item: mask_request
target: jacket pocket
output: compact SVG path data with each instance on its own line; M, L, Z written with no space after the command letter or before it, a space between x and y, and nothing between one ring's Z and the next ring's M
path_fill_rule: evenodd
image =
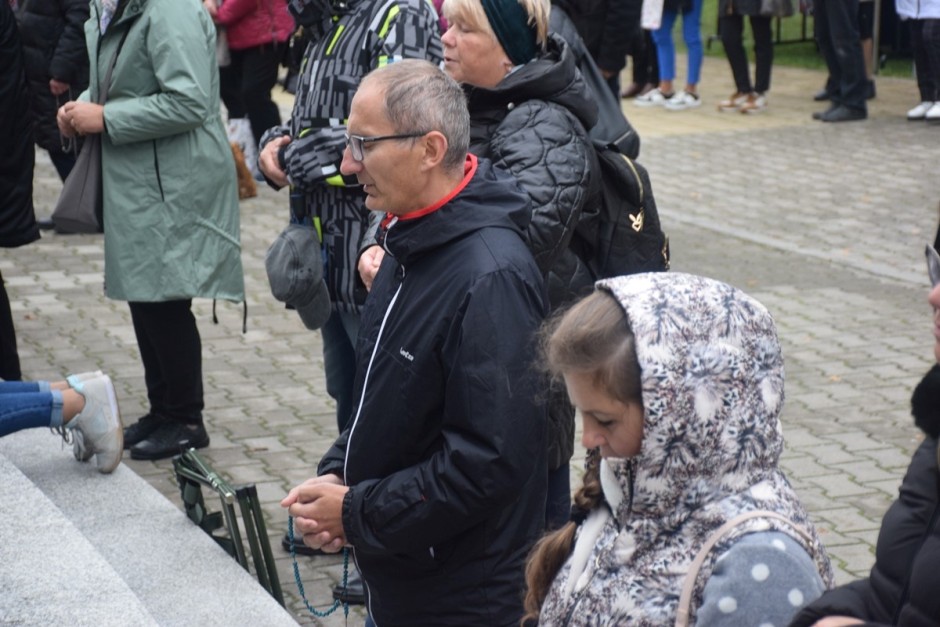
M157 144L156 140L152 140L153 156L154 168L156 181L160 195L161 202L165 202L165 196L160 172L158 152L157 149Z

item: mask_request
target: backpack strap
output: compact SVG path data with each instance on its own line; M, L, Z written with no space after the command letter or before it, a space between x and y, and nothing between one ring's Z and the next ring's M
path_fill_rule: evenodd
M785 516L768 510L755 510L740 514L727 521L709 536L691 563L683 583L676 615L675 627L688 627L692 597L697 577L700 570L712 548L729 532L742 523L756 518L770 518L782 521L792 528L809 543L812 544L812 538L804 529Z

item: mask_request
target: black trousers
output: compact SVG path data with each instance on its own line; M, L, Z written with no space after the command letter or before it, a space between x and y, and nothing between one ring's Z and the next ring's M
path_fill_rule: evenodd
M201 341L195 319L191 311L191 299L185 300L148 303L130 302L129 306L140 353L144 367L146 384L151 413L165 419L192 424L201 424L204 401L202 370Z
M858 18L858 0L816 0L814 12L815 37L828 67L832 88L830 92L833 105L841 105L861 111L867 111L866 99L867 85L864 61L857 24Z
M910 19L912 43L917 81L922 102L935 102L940 101L940 19Z
M747 57L743 44L744 15L733 14L720 17L719 26L721 38L733 75L737 92L747 94L754 92L762 94L770 89L771 70L773 61L773 49L771 27L771 16L748 16L754 38L755 70L755 82L751 84Z
M18 355L15 331L10 304L1 273L0 273L0 379L7 381L20 381L22 377Z
M659 78L658 58L653 40L649 30L638 28L633 35L630 55L633 61L633 82L640 85L651 84L658 86Z
M229 66L220 68L220 95L228 111L229 119L243 118L247 116L250 122L255 141L259 142L262 135L266 130L281 123L278 107L271 97L271 90L276 85L279 63L285 44L266 44L248 49L230 51L231 61Z

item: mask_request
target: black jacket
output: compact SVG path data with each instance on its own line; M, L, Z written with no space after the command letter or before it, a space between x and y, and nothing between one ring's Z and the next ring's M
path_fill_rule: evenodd
M547 52L508 76L492 89L466 86L471 120L471 153L491 159L495 165L512 173L532 199L532 219L527 231L530 247L542 274L553 273L548 278L549 299L553 308L582 294L594 284L568 246L591 188L591 173L596 169L594 153L585 129L592 127L596 121L597 109L578 71L568 45L558 35L551 35Z
M0 247L16 247L39 239L39 232L35 220L32 197L34 150L31 126L28 122L29 110L29 96L24 73L21 49L14 14L8 3L0 0L0 147L0 232Z
M625 57L628 53L633 34L640 26L642 0L552 0L552 4L558 6L568 14L599 68L611 72L620 72L626 65Z
M32 95L32 118L35 124L35 143L48 150L61 151L62 144L56 123L56 113L59 106L70 100L74 100L88 86L89 62L84 33L84 23L89 17L89 0L22 0L17 15L23 47L26 73ZM49 91L49 81L53 78L70 85L70 91L56 97Z
M868 578L835 588L802 610L791 623L791 627L808 626L827 615L845 615L865 620L867 625L890 625L908 627L936 627L940 622L940 475L938 441L940 434L940 366L934 366L914 391L912 406L916 423L927 436L915 452L901 486L897 500L891 505L883 519L876 547L876 561Z
M594 277L568 247L585 204L598 201L599 187L591 176L598 168L594 151L586 132L597 120L597 108L577 68L569 47L560 36L552 34L546 52L504 79L493 89L466 86L471 122L471 152L512 173L532 199L532 219L527 230L528 243L540 270L546 277L550 306L554 309L592 291ZM562 394L556 394L552 405L549 438L549 468L554 469L567 462L573 453L574 413Z
M378 625L516 625L522 614L523 570L527 552L542 529L546 487L544 406L537 402L538 388L532 368L536 333L546 309L542 279L522 237L529 217L528 198L509 176L480 159L474 175L456 196L438 209L410 219L393 219L379 234L387 253L363 310L357 348L358 368L354 398L360 399L352 423L322 460L317 473L342 475L350 489L343 503L343 525L366 584L369 612Z

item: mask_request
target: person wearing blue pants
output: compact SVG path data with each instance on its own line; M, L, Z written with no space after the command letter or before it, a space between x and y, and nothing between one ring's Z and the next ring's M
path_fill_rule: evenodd
M652 32L652 37L656 47L660 78L658 87L641 96L636 97L634 101L637 106L663 106L669 110L678 111L700 106L701 102L697 89L703 60L703 48L700 24L702 8L704 0L665 0L660 27ZM687 79L685 88L676 92L673 87L675 76L675 48L672 38L672 29L680 12L682 16L682 32L688 55Z
M0 381L0 437L30 428L48 427L57 430L67 442L72 442L74 456L80 461L86 461L95 455L98 470L103 473L111 473L121 461L123 450L123 428L112 382L108 376L97 371L70 376L66 381L44 382Z

